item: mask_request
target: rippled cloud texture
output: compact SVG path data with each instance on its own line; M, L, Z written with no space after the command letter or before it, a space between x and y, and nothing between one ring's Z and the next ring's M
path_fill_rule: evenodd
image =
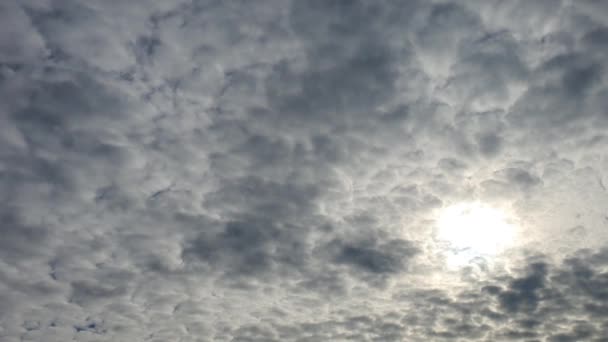
M599 0L339 1L231 1L7 0L0 3L0 341L551 341L608 341L608 53L608 2ZM508 208L518 218L521 234L511 249L491 260L481 257L458 269L450 268L435 237L436 210L462 201L480 201Z

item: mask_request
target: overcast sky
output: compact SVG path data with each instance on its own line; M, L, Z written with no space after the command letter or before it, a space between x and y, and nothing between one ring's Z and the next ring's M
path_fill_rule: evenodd
M210 341L608 341L608 0L476 0L458 1L242 0L0 0L0 341L196 342Z

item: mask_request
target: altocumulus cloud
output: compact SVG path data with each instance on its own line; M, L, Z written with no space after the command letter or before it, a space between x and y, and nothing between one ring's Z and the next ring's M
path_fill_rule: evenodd
M8 341L608 341L608 215L607 103L608 2L588 0L459 1L155 1L7 0L0 5L0 340ZM481 258L455 271L446 266L445 257L434 248L433 213L448 204L473 199L510 205L526 230L512 250L495 263Z

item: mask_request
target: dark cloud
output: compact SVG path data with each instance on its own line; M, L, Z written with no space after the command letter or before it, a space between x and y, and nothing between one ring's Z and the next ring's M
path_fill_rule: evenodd
M538 127L542 134L549 128L558 129L562 127L579 123L587 116L599 115L593 108L587 106L592 105L594 96L598 96L597 91L603 87L601 82L603 71L599 64L585 55L574 53L555 56L541 65L535 73L533 83L517 102L510 117L517 124L530 125Z
M498 298L501 308L508 312L530 311L534 311L537 307L539 299L537 291L544 287L544 283L547 270L546 271L547 265L542 263L535 263L530 266L530 274L524 277L512 280L509 285L506 291L499 291Z
M398 273L406 270L406 266L409 258L413 257L419 251L407 241L401 240L392 240L379 245L373 241L365 241L355 244L347 243L336 241L330 244L330 249L337 249L335 253L335 262L352 266L360 269L364 271L378 274L391 273Z
M517 168L506 168L495 172L495 175L499 178L505 179L508 182L521 188L526 189L533 186L537 185L542 182L538 177L531 174L527 171L523 169Z
M31 258L41 253L39 247L49 240L49 232L42 227L31 226L23 222L19 217L18 211L14 208L7 207L2 214L2 224L0 227L0 232L3 237L1 244L3 257L4 260L15 262L23 258Z

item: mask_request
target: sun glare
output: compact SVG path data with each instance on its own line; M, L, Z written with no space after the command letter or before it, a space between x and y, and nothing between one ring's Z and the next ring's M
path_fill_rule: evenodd
M471 257L488 256L496 254L508 247L515 239L516 226L513 221L505 211L477 202L455 204L443 209L440 213L437 222L437 237L440 241L448 244L450 252L460 256L467 255Z

